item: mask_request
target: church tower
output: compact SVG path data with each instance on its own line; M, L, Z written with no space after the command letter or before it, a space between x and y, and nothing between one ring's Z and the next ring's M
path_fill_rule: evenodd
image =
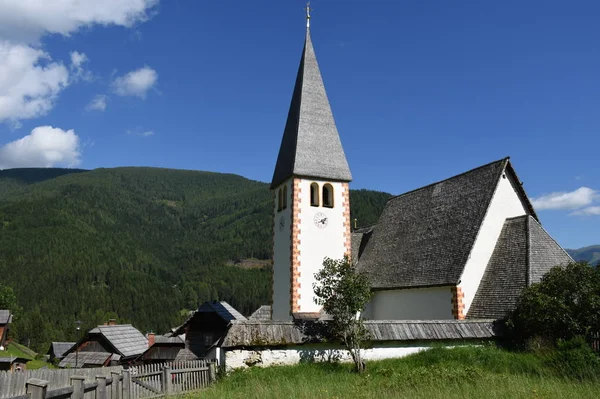
M272 320L290 320L293 313L311 313L320 311L320 306L315 304L313 291L314 275L321 267L325 257L339 259L346 255L350 256L351 247L349 185L352 177L341 143L320 73L310 35L310 13L307 7L307 27L306 38L287 119L272 181L274 222L273 227L274 262Z

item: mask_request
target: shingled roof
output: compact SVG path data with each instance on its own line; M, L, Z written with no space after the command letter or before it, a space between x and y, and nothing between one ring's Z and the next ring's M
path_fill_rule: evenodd
M218 314L222 319L226 321L237 320L246 320L246 318L228 303L224 301L214 301L203 303L199 308L197 312L199 313L208 312L213 312Z
M499 325L493 320L384 320L380 321L365 321L364 324L371 340L375 342L394 341L411 341L488 339L501 336L502 331ZM311 336L313 321L299 323L288 321L233 321L220 346L226 348L259 346L263 347L313 343L322 340L317 336Z
M274 188L293 175L341 181L351 181L352 177L338 133L318 65L312 43L309 30L307 30L305 43L286 124L272 181L270 188Z
M50 348L48 352L52 355L57 358L62 358L66 352L67 352L77 343L73 342L52 342Z
M503 173L510 174L525 207L533 217L537 217L507 157L448 179L404 194L390 199L386 205L378 223L363 251L356 268L367 274L374 289L457 285L499 181Z
M526 215L514 218L507 219L473 301L467 315L468 318L502 318L515 308L518 299L524 288L533 283L539 282L544 274L548 272L552 267L566 264L574 260L556 243L533 217Z
M102 334L106 339L117 351L121 355L126 358L128 357L137 356L144 352L148 346L148 342L142 333L130 324L119 324L115 325L109 325L99 326L89 331L89 334Z
M0 309L0 324L7 324L11 323L12 319L12 315L9 310L4 309Z

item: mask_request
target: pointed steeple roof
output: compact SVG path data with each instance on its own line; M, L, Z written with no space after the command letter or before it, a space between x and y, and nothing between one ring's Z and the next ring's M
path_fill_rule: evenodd
M352 181L352 176L341 143L327 96L311 40L309 28L307 28L306 38L287 120L274 173L270 188L274 188L291 176L311 177L325 180L344 181Z

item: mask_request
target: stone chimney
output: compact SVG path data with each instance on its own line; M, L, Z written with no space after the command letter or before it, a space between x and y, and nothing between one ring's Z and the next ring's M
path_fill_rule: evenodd
M113 326L116 325L116 319L109 319L108 324L109 326Z
M148 347L151 347L155 342L155 333L151 332L150 331L147 335L148 341Z

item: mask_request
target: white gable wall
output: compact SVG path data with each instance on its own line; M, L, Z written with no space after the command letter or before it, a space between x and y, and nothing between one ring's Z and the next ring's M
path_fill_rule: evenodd
M466 315L469 309L502 230L505 220L508 218L520 216L528 214L516 190L515 182L507 172L500 179L498 185L491 201L489 207L462 274L459 286L464 294L463 302L464 306L464 315Z
M432 320L453 319L451 300L452 296L450 287L433 287L431 288L424 288L393 290L376 291L366 308L364 314L365 319L380 320Z

